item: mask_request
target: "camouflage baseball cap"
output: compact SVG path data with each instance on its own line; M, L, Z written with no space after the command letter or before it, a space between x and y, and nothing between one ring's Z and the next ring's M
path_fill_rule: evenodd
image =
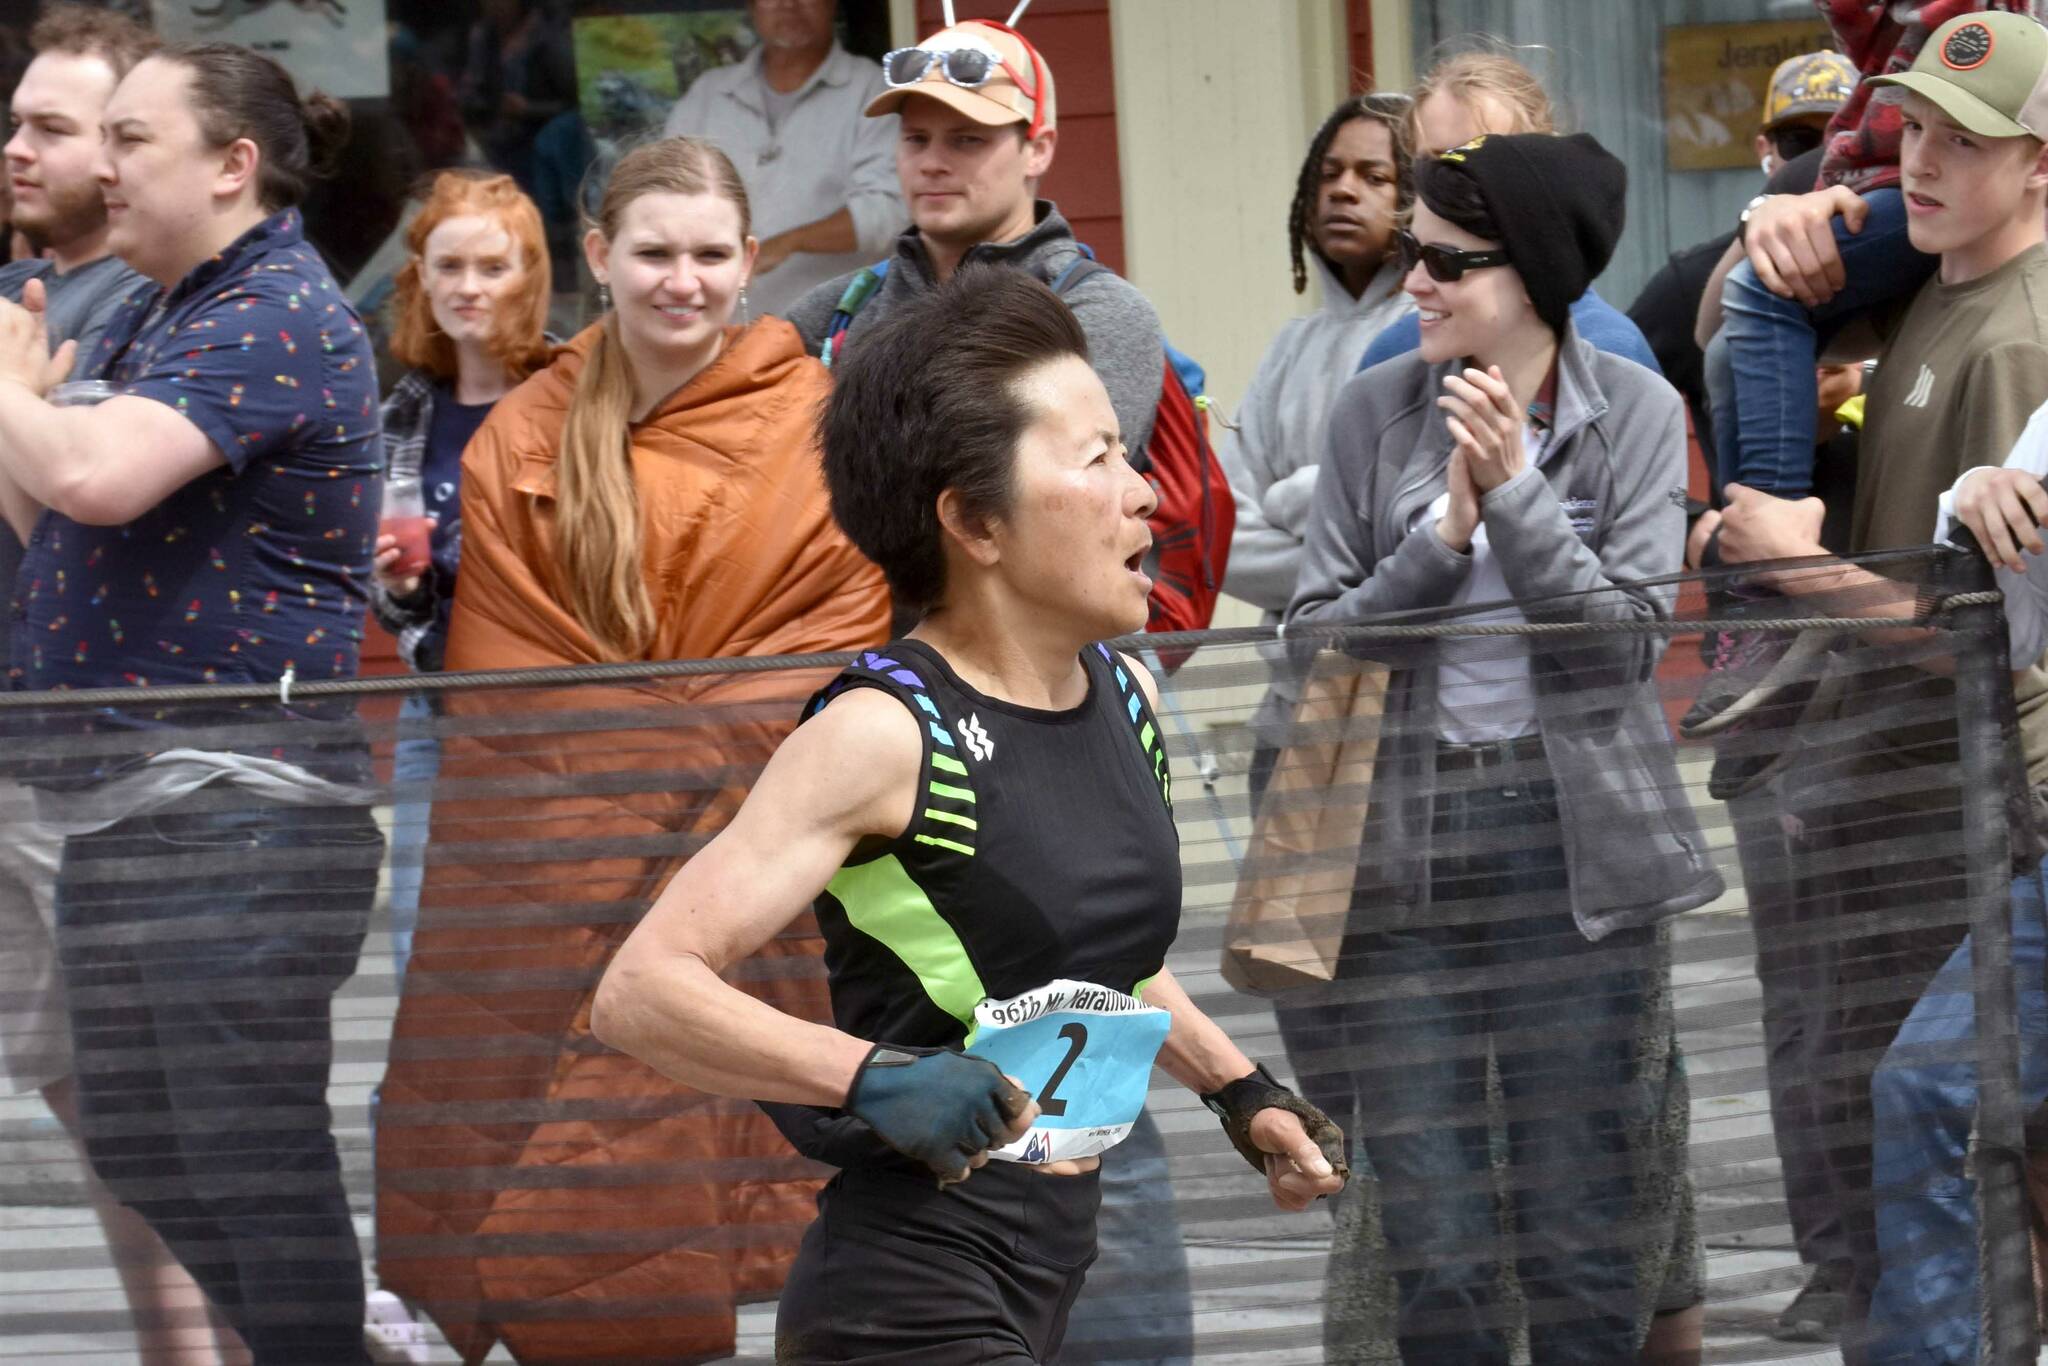
M2004 138L2031 135L2048 141L2048 29L2027 15L2002 12L1981 12L1959 17L1937 28L1906 73L1872 78L1873 86L1900 86L1925 97L1962 128L1985 137Z
M1851 60L1836 51L1824 50L1788 58L1774 70L1765 99L1760 127L1767 132L1788 121L1805 118L1829 119L1848 101L1860 77Z

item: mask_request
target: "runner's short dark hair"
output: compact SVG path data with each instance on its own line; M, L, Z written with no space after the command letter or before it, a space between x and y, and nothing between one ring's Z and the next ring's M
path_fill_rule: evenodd
M1088 361L1087 338L1069 308L1042 282L1015 267L975 265L963 268L942 286L895 308L885 320L848 338L820 424L824 468L834 516L851 541L883 571L900 611L923 612L940 603L945 589L944 533L937 515L938 496L955 489L970 517L998 517L1009 507L1018 441L1037 415L1015 382L1044 364L1072 356Z

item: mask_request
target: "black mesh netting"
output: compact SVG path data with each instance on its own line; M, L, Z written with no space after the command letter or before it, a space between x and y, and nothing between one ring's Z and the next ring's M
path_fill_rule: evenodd
M1134 643L1158 674L1186 886L1173 972L1245 1049L1319 1103L1353 1136L1356 1180L1324 1209L1278 1214L1198 1101L1157 1074L1147 1122L1106 1158L1100 1256L1074 1309L1063 1361L1677 1361L1702 1312L1707 1361L1826 1360L1833 1347L1773 1337L1793 1295L1815 1278L1872 1361L2035 1360L2034 1228L2048 1194L2026 1183L2027 1125L2044 1098L2043 913L2026 760L2048 766L2045 691L2006 662L2002 617L1973 557L1935 550L1870 560L1885 579L1790 595L1708 596L1697 581L1297 635L1248 630ZM108 1187L147 1217L246 1338L348 1329L361 1272L416 1307L432 1360L669 1361L772 1356L773 1301L823 1172L793 1156L752 1106L691 1093L592 1041L589 999L606 961L672 869L721 828L831 662L811 659L312 687L7 699L11 779L0 784L0 901L55 884L54 953L36 915L15 912L0 947L0 1036L16 1087L73 1070L89 1148ZM127 1313L75 1151L33 1092L0 1102L0 1358L132 1360ZM825 1018L819 947L807 917L731 976L777 1007ZM1782 656L1714 734L1676 738L1709 679L1706 656L1766 641ZM140 811L102 829L110 774ZM35 964L70 988L67 1018Z

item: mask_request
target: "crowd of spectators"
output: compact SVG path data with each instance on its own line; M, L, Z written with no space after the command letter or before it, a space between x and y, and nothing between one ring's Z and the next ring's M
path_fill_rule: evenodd
M840 46L833 0L749 0L758 49L692 84L655 137L612 162L580 239L551 229L575 63L551 9L487 3L460 90L412 92L453 130L468 112L485 166L445 168L421 183L386 321L399 376L380 395L370 331L305 233L300 208L346 138L348 111L245 47L159 43L111 10L52 6L13 94L9 223L30 254L0 268L0 569L13 588L0 662L15 690L132 689L78 722L77 753L7 767L0 801L0 1081L42 1094L76 1144L149 1361L424 1361L421 1314L465 1357L712 1357L730 1349L733 1304L778 1286L790 1253L765 1236L707 1280L662 1248L595 1287L530 1257L514 1314L472 1243L498 1207L422 1172L547 1160L722 1160L779 1146L831 1163L835 1136L797 1116L753 1112L706 1143L679 1083L596 1042L589 996L616 940L559 911L647 905L671 861L541 864L518 890L432 853L518 820L535 842L710 832L728 812L704 793L639 807L588 794L507 800L531 776L614 772L620 757L566 738L544 759L461 722L489 705L458 692L408 694L388 790L351 707L290 696L293 682L356 676L365 620L380 622L416 673L862 650L892 636L889 588L833 520L814 426L838 359L966 268L1017 270L1052 288L1078 322L1134 466L1145 471L1168 350L1144 293L1098 264L1040 185L1059 150L1054 73L1021 31L969 20L875 63ZM1898 628L1820 637L1737 625L1708 639L1707 679L1674 735L1653 676L1679 573L1703 572L1719 615L1767 617L1793 598L1837 616L1911 613L1887 579L1840 557L1974 532L2007 589L2019 759L2048 786L2048 560L2048 33L2020 0L1817 1L1841 50L1790 58L1774 73L1755 141L1764 190L1725 232L1674 255L1624 314L1593 288L1621 236L1628 171L1513 58L1486 50L1449 57L1410 89L1348 97L1315 130L1274 243L1318 305L1276 335L1216 446L1236 507L1224 589L1289 628L1433 608L1510 626L1566 600L1614 634L1544 647L1507 633L1385 659L1387 732L1348 925L1328 983L1273 1002L1291 1070L1376 1176L1335 1198L1338 1224L1376 1228L1403 1361L1507 1362L1517 1313L1537 1362L1698 1361L1706 1292L1687 1151L1685 1075L1669 999L1672 921L1725 891L1678 769L1680 740L1710 745L1758 948L1771 1118L1804 1285L1773 1330L1868 1362L1976 1360L1979 1278L1970 1164L1970 940L1914 910L1964 896L1954 722L1855 725L1910 697L1952 716L1952 679L1889 660ZM1070 1350L1184 1362L1194 1354L1190 1282L1159 1127L1145 1116L1105 1162L1098 1284L1070 1307ZM447 1248L384 1262L368 1288L327 1104L335 994L357 969L386 857L400 1039L377 1103L378 1234ZM585 982L479 1031L435 996L519 924L521 963ZM2042 867L2030 853L2011 880L2027 1106L2048 1103ZM678 1197L680 1223L710 1229L801 1224L817 1183L794 1178ZM568 1094L612 1096L669 1119L392 1124L391 1108L546 1107ZM1255 808L1291 743L1305 656L1277 648L1251 766ZM598 317L567 339L548 333L554 278L581 269L601 291ZM276 699L164 711L146 688L261 683ZM570 1233L604 1207L519 1191L526 1227ZM481 1080L435 1042L483 1038L535 1065ZM734 720L706 767L772 751L786 723ZM789 971L759 992L792 1013L823 1018L817 984ZM715 1303L717 1313L641 1314L650 1285ZM1355 1262L1332 1258L1328 1302L1354 1294ZM679 700L619 688L621 713ZM1705 465L1711 497L1686 501L1688 463ZM711 680L689 702L759 698Z

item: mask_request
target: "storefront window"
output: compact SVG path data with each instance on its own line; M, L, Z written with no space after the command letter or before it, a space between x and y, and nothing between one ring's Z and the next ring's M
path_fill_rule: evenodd
M756 44L741 0L256 0L108 0L108 6L143 18L168 38L243 42L276 56L305 85L347 98L355 121L336 176L316 187L305 206L309 233L374 327L402 255L408 196L425 173L453 166L487 166L512 174L536 201L547 225L557 287L554 324L566 333L588 315L580 259L581 209L600 189L604 169L625 146L658 131L675 99L702 71L744 58ZM9 95L28 62L27 34L40 7L32 0L0 0L0 92ZM841 0L841 39L850 50L878 58L890 46L887 0Z

